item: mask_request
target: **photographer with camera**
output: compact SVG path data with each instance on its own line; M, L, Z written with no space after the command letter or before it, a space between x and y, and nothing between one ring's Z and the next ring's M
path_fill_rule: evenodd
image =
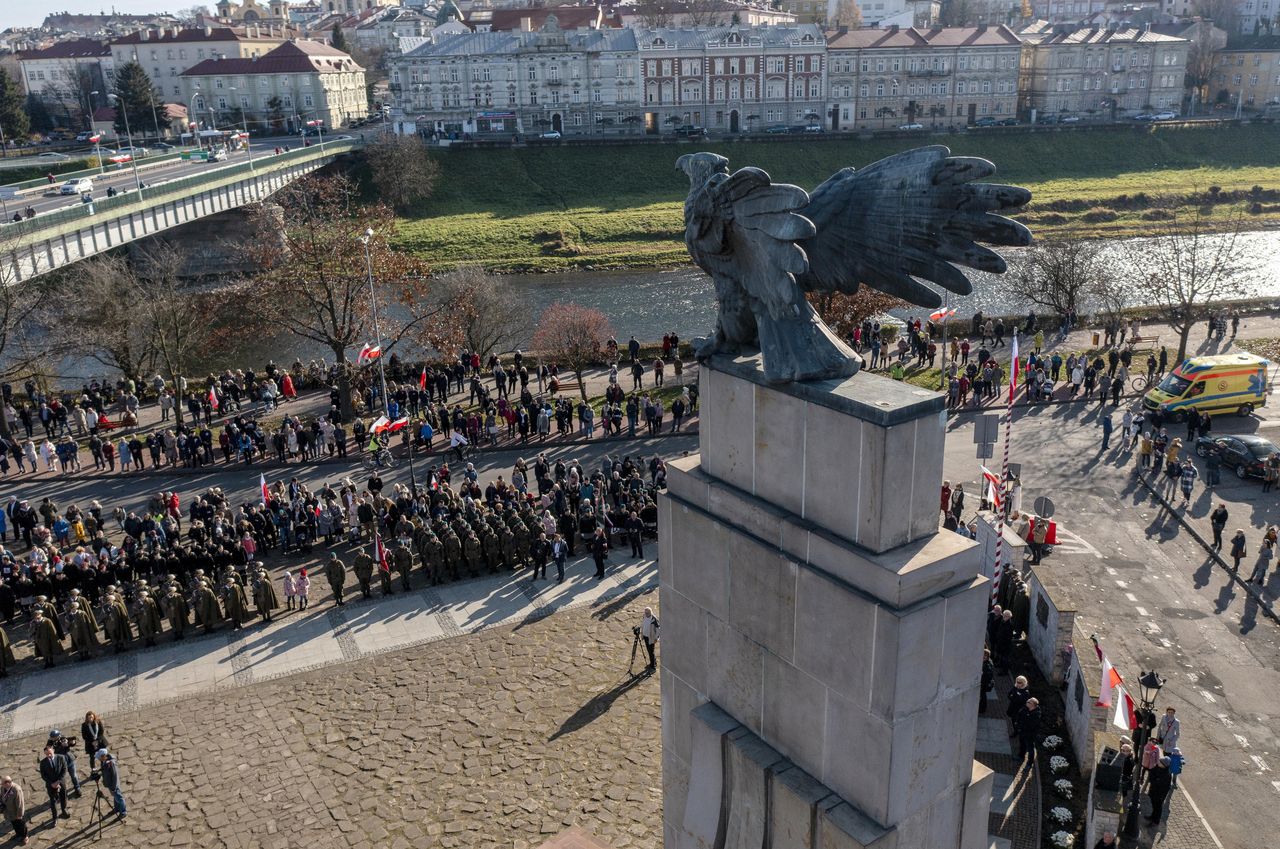
M90 776L96 781L100 780L101 786L111 793L113 803L113 808L119 820L124 820L127 816L126 804L120 788L118 764L106 748L97 751L96 758L99 768Z
M659 638L659 621L650 608L646 607L643 613L641 622L637 629L638 633L644 644L648 657L648 664L645 671L651 673L656 672L656 663L655 648Z
M62 734L59 729L54 729L49 732L47 745L53 748L55 753L62 756L66 759L68 770L73 786L73 794L78 799L81 795L81 785L74 754L76 746L75 742Z

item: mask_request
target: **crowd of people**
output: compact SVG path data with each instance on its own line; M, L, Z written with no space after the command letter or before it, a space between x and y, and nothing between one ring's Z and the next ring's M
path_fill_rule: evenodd
M349 570L334 548L345 545L354 556L350 567L366 599L376 578L383 594L412 589L415 574L427 585L505 571L528 571L533 579L544 579L551 564L562 582L568 561L582 552L594 558L597 578L604 577L609 551L628 546L632 557L643 557L644 540L657 535L656 493L665 487L666 467L661 459L605 456L595 469L538 454L531 465L520 458L509 472L482 486L473 463L456 472L447 463L429 466L416 493L402 483L387 487L376 471L360 486L349 477L313 489L295 478L268 486L266 497L234 505L218 487L202 492L184 506L177 491L159 492L137 509L104 511L99 502L61 507L47 497L36 506L13 497L3 511L14 534L0 536L0 615L7 625L26 621L36 655L50 667L70 649L85 661L109 647L121 652L138 637L149 647L165 632L180 640L193 627L209 632L227 623L238 629L257 617L270 621L283 593L288 608L307 608L313 571L320 569L340 604ZM293 558L297 565L274 577L263 562L273 550ZM7 674L13 658L8 636L0 629L5 650L0 675ZM332 550L321 563L308 562L317 544Z
M438 436L451 448L463 443L475 447L541 442L553 437L637 436L676 432L697 412L698 386L692 381L668 402L654 390L663 387L668 366L683 384L678 337L667 334L661 353L646 367L634 336L628 346L632 389L625 391L618 379L622 356L615 340L610 339L608 381L601 405L580 397L554 364L530 364L518 350L507 362L493 354L483 364L479 354L464 352L456 358L410 369L393 354L386 363L388 400L384 405L374 368L362 368L355 375L356 416L344 416L337 365L297 361L287 370L270 361L262 371L236 369L208 375L199 385L180 377L175 385L157 373L144 388L126 377L113 386L95 381L83 385L78 393L51 393L29 379L18 396L11 384L0 385L8 437L0 433L0 473L73 472L89 467L106 472L263 461L306 462L325 456L343 458L366 447L371 411L386 410L389 419L409 418L400 438L421 451L436 451ZM328 392L328 403L309 414L286 412L278 426L263 427L264 415L298 399L302 391ZM158 428L138 429L143 404L154 404L161 413ZM186 415L178 422L179 404Z

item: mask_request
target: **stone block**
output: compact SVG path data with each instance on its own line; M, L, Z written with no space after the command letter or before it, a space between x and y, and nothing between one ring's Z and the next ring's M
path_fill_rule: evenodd
M833 791L877 822L890 823L890 789L889 772L892 754L893 729L886 723L868 713L864 708L828 689L825 728L826 749L823 770L818 776Z
M816 820L818 803L827 798L836 798L826 786L798 767L792 767L775 773L770 796L770 845L782 849L813 849L816 845Z
M753 733L739 736L731 734L727 741L725 756L726 760L725 797L726 809L724 845L730 847L763 847L767 845L766 838L769 810L770 769L786 761L779 753Z
M730 532L726 526L703 512L676 504L672 511L682 514L671 530L673 558L671 585L700 608L721 619L728 619L729 577L728 547L732 538L738 538L740 534Z
M892 726L892 756L887 784L889 799L888 818L881 822L898 823L927 808L941 795L953 787L955 726L960 724L958 714L951 710L948 702L940 702L908 716L899 718Z
M875 641L877 610L874 603L828 577L809 569L799 569L796 582L795 625L795 664L864 709L869 707L873 658L879 648Z
M912 479L913 486L908 511L910 522L907 528L908 540L921 539L937 532L939 511L939 496L943 474L943 464L946 427L946 411L940 411L933 414L934 419L924 418L916 419L916 424Z
M958 845L962 822L964 797L961 793L950 793L939 796L928 809L928 819L927 836L923 844L915 844L950 849Z
M710 387L710 398L700 398L700 445L707 472L714 477L749 492L753 492L755 436L755 386L714 369L700 369L702 384ZM713 422L705 421L709 414Z
M727 537L725 559L729 582L728 620L730 625L767 650L789 662L793 656L795 636L795 600L797 567L775 549L769 548L740 533L729 533Z
M972 763L970 780L964 791L960 835L959 849L984 849L986 839L988 834L991 791L994 774L992 770L974 759Z
M802 768L817 775L822 769L826 738L824 725L827 688L822 681L767 652L764 656L764 703L762 737Z
M682 817L676 819L677 811L663 812L668 821L682 823L682 829L691 839L690 845L699 849L711 849L721 844L724 825L725 736L740 726L738 722L715 705L709 703L700 706L684 719L691 724L691 740L692 744L686 793L687 799ZM664 793L664 809L667 800Z
M752 492L800 516L805 515L806 481L804 476L806 452L805 410L812 406L785 391L757 390L755 393L754 419L755 461Z
M658 546L658 562L659 586L673 586L673 569L676 559L673 555L672 533L659 535ZM660 527L675 529L672 521L673 501L667 493L659 494L657 505L658 511L658 522Z
M846 802L841 802L833 807L820 811L818 818L818 846L822 849L896 849L899 845L895 830L886 829ZM904 844L903 849L909 848Z
M900 615L882 609L882 621L893 624L897 631L895 667L896 679L893 701L893 713L891 719L914 713L931 704L937 699L941 680L942 648L940 641L945 632L945 599L935 598L918 604Z
M664 663L659 667L661 675L661 701L663 737L662 743L664 755L667 751L687 761L691 750L690 723L688 716L706 700L689 683L675 675Z
M947 689L968 689L978 682L981 672L981 647L985 641L986 608L990 591L990 583L984 578L975 577L966 588L951 591L946 597L945 622L941 657L942 688ZM975 656L974 645L980 647Z
M864 427L870 429L869 425L828 408L816 406L808 414L806 420L806 449L804 467L806 491L804 517L841 538L852 542L857 536L857 517L863 505L864 490L856 484L864 473L871 473L863 466L862 437Z
M783 527L795 521L795 515L761 498L755 497L741 490L711 481L707 490L707 501L703 508L718 520L747 531L766 545L781 547L783 542Z
M692 833L686 830L686 814L691 788L696 786L690 784L690 763L676 757L671 753L664 752L662 780L664 805L663 813L664 833L671 828L679 837L673 842L664 843L665 847L677 846L686 849L712 849L714 843L706 843L699 846Z
M760 734L763 702L762 668L764 651L762 647L725 622L713 617L707 617L704 657L705 661L704 679L708 697L737 719L754 733ZM669 644L666 651L672 650Z
M686 597L666 584L660 587L660 610L662 614L662 666L681 678L696 690L705 685L708 672L706 637L706 614Z

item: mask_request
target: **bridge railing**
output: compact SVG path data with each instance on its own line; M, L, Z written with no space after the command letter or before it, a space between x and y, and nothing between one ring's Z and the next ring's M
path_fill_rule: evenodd
M5 238L22 237L100 217L110 217L127 209L146 209L163 201L190 194L192 190L238 180L246 176L262 176L294 163L350 152L362 146L364 140L354 137L340 137L323 143L266 156L186 177L182 177L147 186L141 194L136 190L86 203L80 203L18 222L4 222L0 229Z

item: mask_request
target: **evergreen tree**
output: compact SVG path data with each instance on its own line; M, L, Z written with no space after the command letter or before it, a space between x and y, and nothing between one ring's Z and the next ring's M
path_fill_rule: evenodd
M332 47L345 53L350 54L350 49L348 45L343 32L339 23L335 23L332 30L331 45Z
M116 112L115 129L122 137L128 130L137 135L145 134L148 128L153 128L155 120L153 109L155 105L154 89L151 80L141 65L136 62L129 62L121 67L116 74L115 92L117 99L114 105Z
M282 129L284 124L284 110L282 100L277 96L272 96L265 104L267 112L267 118L272 129L277 131Z
M30 130L30 121L25 108L25 99L18 82L10 77L5 69L0 68L0 127L6 140L18 139L26 136Z
M54 128L54 121L44 101L32 93L25 99L25 111L28 116L31 130L37 132L46 132Z

